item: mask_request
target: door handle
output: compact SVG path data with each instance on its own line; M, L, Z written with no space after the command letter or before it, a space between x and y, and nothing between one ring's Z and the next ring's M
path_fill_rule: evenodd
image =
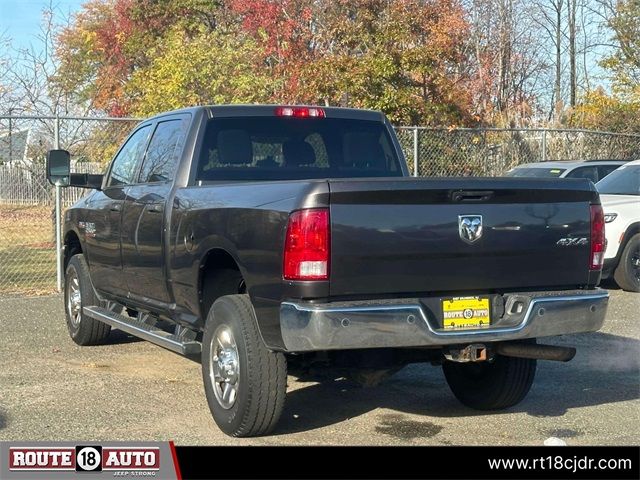
M110 211L115 212L120 212L121 210L121 204L119 203L115 203L110 205Z
M155 204L147 206L146 210L151 213L161 213L162 211L162 205L158 204Z
M478 202L487 201L491 199L494 195L494 191L456 191L452 193L451 197L454 202Z

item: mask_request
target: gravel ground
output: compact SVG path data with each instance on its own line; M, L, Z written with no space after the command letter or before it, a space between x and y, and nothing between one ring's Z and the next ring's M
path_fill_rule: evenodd
M220 432L213 422L205 400L199 364L114 330L107 346L77 347L67 336L60 296L0 299L0 323L4 331L0 346L0 440L145 440L174 440L177 444L238 445L320 444L441 445L541 445L548 437L558 437L570 445L640 444L640 295L612 290L607 320L602 332L562 337L553 343L578 346L578 356L570 363L540 362L535 382L527 399L516 407L500 413L480 413L461 406L447 388L441 369L425 365L408 366L378 388L362 389L345 380L318 381L290 376L287 403L279 426L272 436L253 439L230 439Z

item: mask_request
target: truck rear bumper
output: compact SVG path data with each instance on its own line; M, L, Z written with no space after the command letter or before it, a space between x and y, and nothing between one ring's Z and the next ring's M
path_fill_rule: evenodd
M429 347L482 342L495 342L596 331L603 326L608 300L608 293L600 289L554 292L522 292L503 294L505 310L502 316L489 327L463 330L446 330L441 328L435 314L418 298L391 300L329 303L287 302L281 303L280 314L281 332L287 351L295 352L367 348L406 347Z

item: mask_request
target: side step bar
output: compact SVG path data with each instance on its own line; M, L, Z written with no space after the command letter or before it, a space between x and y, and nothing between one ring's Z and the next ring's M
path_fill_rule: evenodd
M100 321L133 335L177 353L184 355L200 354L202 348L201 343L191 340L185 340L174 335L152 326L137 319L128 317L111 311L102 307L92 306L83 308L83 313L92 318Z

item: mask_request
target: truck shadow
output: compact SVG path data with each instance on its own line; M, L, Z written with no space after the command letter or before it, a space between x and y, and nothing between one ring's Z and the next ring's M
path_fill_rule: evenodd
M506 411L483 412L473 410L462 405L454 398L445 381L441 368L427 365L410 365L378 387L362 388L331 371L326 371L324 375L299 380L315 383L288 392L284 412L274 435L307 431L336 424L382 407L397 412L424 415L427 422L431 416L444 418L493 415L520 412L537 417L561 417L570 409L634 400L640 398L640 340L598 332L584 335L574 335L547 341L558 345L577 346L578 352L574 360L568 363L562 363L539 361L535 382L527 398L520 404Z
M0 430L6 428L7 424L7 418L6 414L4 410L0 409Z
M129 334L121 330L113 328L111 332L107 338L101 345L113 345L133 343L139 342L143 342L143 340L139 338Z
M607 278L602 280L600 284L601 287L607 290L621 290L621 288L616 284L614 279L612 278L614 277L609 277Z

